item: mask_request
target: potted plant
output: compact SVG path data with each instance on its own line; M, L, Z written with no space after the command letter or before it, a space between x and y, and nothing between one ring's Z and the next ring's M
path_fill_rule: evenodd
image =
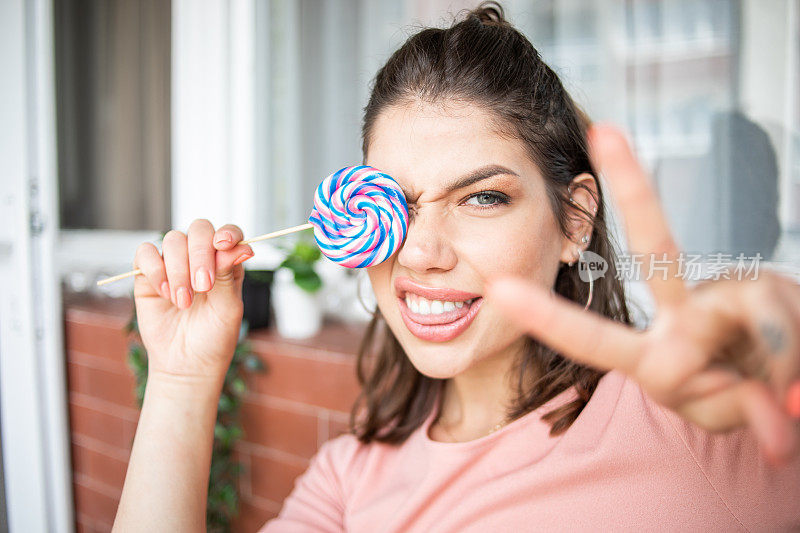
M322 286L322 280L314 269L314 264L322 257L319 248L307 238L299 237L292 248L278 245L287 254L276 271L274 277L272 299L275 315L276 326L280 335L289 338L307 338L317 333L321 327L323 314L322 303L319 297L319 291Z
M271 288L274 276L274 272L270 270L258 269L251 270L246 268L244 274L242 293L243 305L243 320L247 322L250 329L255 329L269 327L271 324L270 316L271 300Z

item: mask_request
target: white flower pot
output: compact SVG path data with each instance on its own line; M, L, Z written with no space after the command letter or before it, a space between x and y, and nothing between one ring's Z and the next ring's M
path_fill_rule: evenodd
M277 330L280 335L287 338L301 339L310 337L318 333L321 327L323 314L322 305L317 293L312 294L300 288L294 281L293 273L289 269L281 268L276 273L273 283L272 298Z

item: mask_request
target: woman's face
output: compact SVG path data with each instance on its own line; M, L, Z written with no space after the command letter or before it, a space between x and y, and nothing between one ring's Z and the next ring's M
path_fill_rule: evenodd
M385 109L376 119L365 163L391 175L403 187L409 207L408 235L399 251L383 263L367 269L381 313L415 367L424 374L436 378L450 378L491 357L510 355L523 347L524 333L481 298L485 282L494 276L508 274L533 280L548 288L553 285L560 260L571 260L569 243L560 232L546 193L545 183L537 166L530 160L521 141L500 136L493 128L490 114L475 106L450 105L446 108L417 102Z

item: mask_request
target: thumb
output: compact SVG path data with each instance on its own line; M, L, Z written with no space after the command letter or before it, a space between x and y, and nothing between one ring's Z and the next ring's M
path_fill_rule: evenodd
M216 253L216 264L214 285L209 293L209 298L215 298L217 295L226 298L233 296L240 297L244 273L243 262L253 257L254 253L251 247L246 245L238 245L231 249L223 251L219 250Z

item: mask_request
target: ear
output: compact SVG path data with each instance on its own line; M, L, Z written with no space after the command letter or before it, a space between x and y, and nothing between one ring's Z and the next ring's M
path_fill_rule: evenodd
M568 191L571 199L567 208L567 214L568 220L567 224L568 236L563 238L561 257L562 262L569 263L577 260L579 250L585 250L589 245L589 241L585 242L580 241L584 237L591 239L593 226L590 218L585 212L595 215L598 208L597 201L599 197L596 179L591 174L583 173L572 179Z

